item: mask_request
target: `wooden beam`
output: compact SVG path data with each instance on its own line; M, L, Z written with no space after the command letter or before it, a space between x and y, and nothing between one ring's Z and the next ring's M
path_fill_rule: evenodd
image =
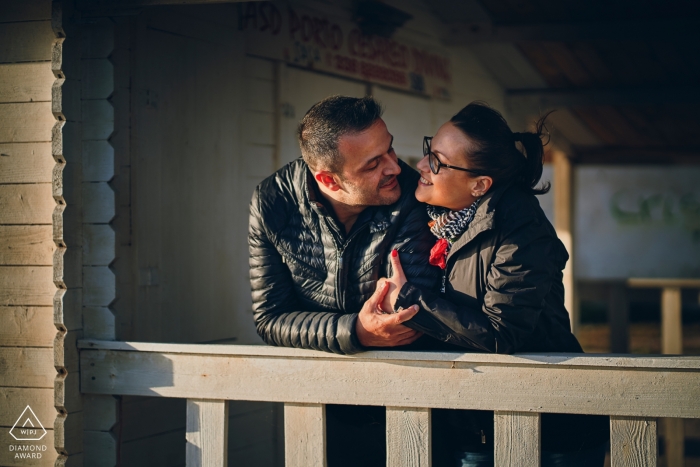
M689 288L700 289L700 279L670 278L665 279L649 278L630 278L627 282L628 286L634 288L667 288L665 287Z
M510 412L494 412L494 440L495 450L494 455L495 465L506 467L539 467L541 459L541 417L539 413Z
M431 409L415 408L387 407L386 416L387 467L431 467L431 455L432 450L431 433Z
M573 42L578 41L622 41L641 40L645 41L662 40L694 40L694 35L700 26L698 19L655 19L653 20L628 20L548 23L534 24L498 25L488 21L476 22L463 21L450 24L446 35L442 41L447 45L467 45L481 43L505 43L535 41Z
M569 314L572 332L577 332L579 318L574 275L574 266L575 262L574 251L573 222L574 191L573 182L573 169L571 161L566 154L559 151L551 151L554 165L553 183L554 205L554 226L558 236L564 245L569 255L563 274L564 295L564 305Z
M620 417L613 416L611 420L611 467L657 467L657 424L654 418Z
M678 287L664 287L662 291L662 354L683 354L682 331L682 320L681 311L682 307L681 296L681 289Z
M322 404L301 404L285 403L284 410L285 462L286 467L323 467L327 466L326 451L326 407Z
M685 165L692 164L700 164L700 148L671 148L625 147L589 146L573 146L574 161L578 164L633 164L637 165L642 164L681 164Z
M191 398L195 387L198 398L319 404L388 405L401 393L401 407L441 408L598 414L633 416L700 418L700 357L594 356L567 354L549 356L544 354L515 356L419 352L366 352L353 356L337 356L328 353L256 346L153 344L95 341L81 341L81 389L84 393ZM124 350L87 350L90 345L120 348ZM175 352L143 351L138 348L171 349ZM498 386L499 392L487 390ZM504 392L513 396L504 399Z
M610 329L610 351L613 353L628 353L629 349L629 307L626 286L624 282L615 282L610 285L608 292L608 318Z
M127 9L156 6L175 5L194 5L209 4L246 2L250 0L77 0L76 5L76 9L80 11L110 10ZM263 1L261 0L252 0L253 1Z
M228 428L228 402L224 400L211 400L187 399L186 440L186 467L227 467L228 463L227 454Z
M700 87L694 86L662 87L650 87L598 88L586 89L582 88L574 89L510 89L506 91L505 103L507 108L517 108L534 109L541 111L560 108L579 107L614 106L661 104L679 104L690 105L700 103Z

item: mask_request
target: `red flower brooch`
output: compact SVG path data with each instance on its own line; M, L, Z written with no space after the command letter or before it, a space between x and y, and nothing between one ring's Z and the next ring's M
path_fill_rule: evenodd
M447 253L449 246L449 242L445 239L440 238L436 243L431 250L430 255L429 262L431 265L440 267L442 269L446 269L446 261Z

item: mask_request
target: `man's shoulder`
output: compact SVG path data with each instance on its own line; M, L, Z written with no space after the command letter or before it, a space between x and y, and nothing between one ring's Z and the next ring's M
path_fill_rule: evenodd
M307 168L302 159L296 159L278 170L258 184L253 196L253 203L258 211L257 215L266 223L273 223L277 224L287 218L290 213L298 211L304 198L303 192Z

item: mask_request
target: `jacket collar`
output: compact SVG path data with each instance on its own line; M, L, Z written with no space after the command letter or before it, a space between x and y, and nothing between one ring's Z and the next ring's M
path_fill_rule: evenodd
M483 232L493 229L495 224L495 211L498 203L505 192L509 189L511 184L506 184L488 192L482 199L471 223L467 229L457 240L451 247L447 257L447 261L459 250L470 242L477 236Z

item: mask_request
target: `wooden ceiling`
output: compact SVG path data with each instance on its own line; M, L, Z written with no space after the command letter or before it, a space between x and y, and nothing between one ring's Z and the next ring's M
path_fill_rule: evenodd
M444 42L451 44L509 43L516 47L542 77L546 86L507 89L513 106L537 105L540 110L552 108L567 109L597 137L600 144L574 147L574 156L582 163L700 163L700 2L672 0L654 1L584 0L467 0L463 3L439 0L435 10L450 27Z

